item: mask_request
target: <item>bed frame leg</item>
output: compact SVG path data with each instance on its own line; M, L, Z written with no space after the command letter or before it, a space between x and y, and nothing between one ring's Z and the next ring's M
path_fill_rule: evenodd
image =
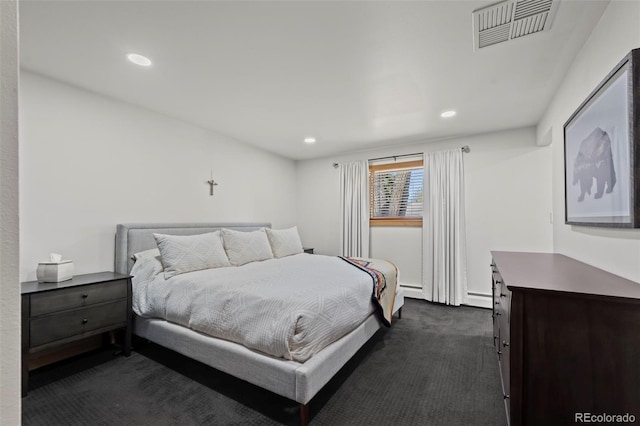
M301 426L307 426L308 424L308 417L309 409L308 404L300 404L300 422Z

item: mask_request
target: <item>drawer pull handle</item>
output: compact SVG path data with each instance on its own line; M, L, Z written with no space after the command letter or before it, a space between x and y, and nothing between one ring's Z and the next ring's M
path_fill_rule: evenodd
M502 284L502 282L503 281L499 280L494 281L497 283L495 284Z
M495 315L495 316L499 316L502 314L500 312L496 312Z
M82 296L83 300L84 299L88 298L89 295L85 293L83 293Z
M499 350L497 352L498 356L502 355L503 352Z
M500 303L500 301L498 300L494 303L497 305L501 304Z
M85 317L82 321L82 324L84 324L88 323L88 319L86 318Z
M503 395L503 399L508 399L511 397L508 395Z
M507 347L510 346L508 342L504 341L503 342L503 347Z
M503 293L500 293L500 297L506 297L507 295Z

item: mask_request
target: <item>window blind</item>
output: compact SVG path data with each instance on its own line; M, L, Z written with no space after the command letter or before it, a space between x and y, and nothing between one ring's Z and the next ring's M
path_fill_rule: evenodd
M403 167L401 163L394 168L377 169L372 168L370 177L371 181L370 190L371 210L370 215L371 219L386 218L421 219L423 215L423 199L424 193L423 189L424 175L423 167Z

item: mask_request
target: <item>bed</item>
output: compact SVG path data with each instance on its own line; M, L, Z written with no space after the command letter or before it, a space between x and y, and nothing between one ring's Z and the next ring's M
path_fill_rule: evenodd
M176 323L157 318L151 318L134 315L134 334L229 374L299 403L301 424L306 425L308 421L308 404L314 396L341 368L382 326L384 320L373 311L354 329L302 362L268 355L229 340L212 337ZM269 223L153 223L143 224L117 224L115 252L115 271L124 274L129 274L134 264L133 255L157 247L153 234L180 235L192 235L208 233L222 229L249 232L271 227ZM397 290L391 311L399 316L404 300L402 292Z

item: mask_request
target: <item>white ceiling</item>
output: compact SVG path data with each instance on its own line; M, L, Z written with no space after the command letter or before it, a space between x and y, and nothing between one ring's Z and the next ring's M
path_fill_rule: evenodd
M374 147L487 132L536 124L572 61L606 7L607 1L561 1L551 30L473 52L471 11L495 2L491 1L445 1L207 1L21 1L20 6L21 67L89 90L170 115L293 159L303 159ZM137 68L124 58L130 51L146 55L155 62L150 69ZM449 120L438 115L446 109L456 109L459 115ZM313 146L302 143L305 136L315 136L318 141Z

